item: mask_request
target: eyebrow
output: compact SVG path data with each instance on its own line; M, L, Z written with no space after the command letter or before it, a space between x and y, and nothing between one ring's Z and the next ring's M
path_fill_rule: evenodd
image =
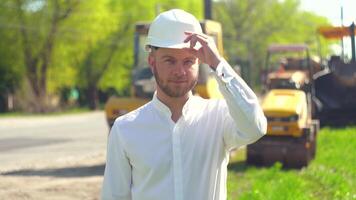
M194 60L198 57L189 56L191 57L187 57L183 59L185 60L189 60L188 59L190 60Z
M175 60L175 57L169 55L165 55L161 57L164 59L165 58L174 58ZM185 57L184 60L189 59L196 59L196 57L192 56L188 56L190 57Z
M162 61L164 59L177 59L173 56L167 55L165 55L161 57ZM190 56L183 59L184 60L194 60L197 58L193 56Z
M161 57L163 58L162 59L168 58L172 58L175 59L173 56L165 55Z

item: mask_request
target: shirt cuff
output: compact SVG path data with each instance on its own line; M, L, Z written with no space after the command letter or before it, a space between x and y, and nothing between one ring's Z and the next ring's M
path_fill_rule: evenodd
M227 83L231 81L231 79L233 79L235 75L235 73L234 71L226 61L227 60L222 60L218 65L215 70L217 77L225 83Z

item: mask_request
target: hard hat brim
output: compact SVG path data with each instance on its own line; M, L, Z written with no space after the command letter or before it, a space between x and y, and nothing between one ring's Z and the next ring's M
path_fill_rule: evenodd
M174 42L169 42L165 41L163 42L159 40L156 40L153 38L148 37L147 40L145 47L146 51L149 51L151 46L162 48L179 49L190 48L190 42L178 42L180 43ZM193 49L197 49L196 50L201 48L201 45L198 41Z

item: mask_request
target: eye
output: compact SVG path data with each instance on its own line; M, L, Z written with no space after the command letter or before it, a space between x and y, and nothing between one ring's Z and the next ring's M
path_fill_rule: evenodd
M184 60L184 65L193 65L194 63L194 61L192 60L186 60L185 62Z
M167 59L163 61L167 64L170 64L171 65L175 63L176 62L172 59Z

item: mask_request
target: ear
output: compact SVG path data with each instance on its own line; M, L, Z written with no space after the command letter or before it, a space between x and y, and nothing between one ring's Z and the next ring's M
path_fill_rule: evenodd
M153 72L154 68L154 67L156 64L156 62L154 54L151 52L150 52L148 56L148 63L150 67L152 72Z

